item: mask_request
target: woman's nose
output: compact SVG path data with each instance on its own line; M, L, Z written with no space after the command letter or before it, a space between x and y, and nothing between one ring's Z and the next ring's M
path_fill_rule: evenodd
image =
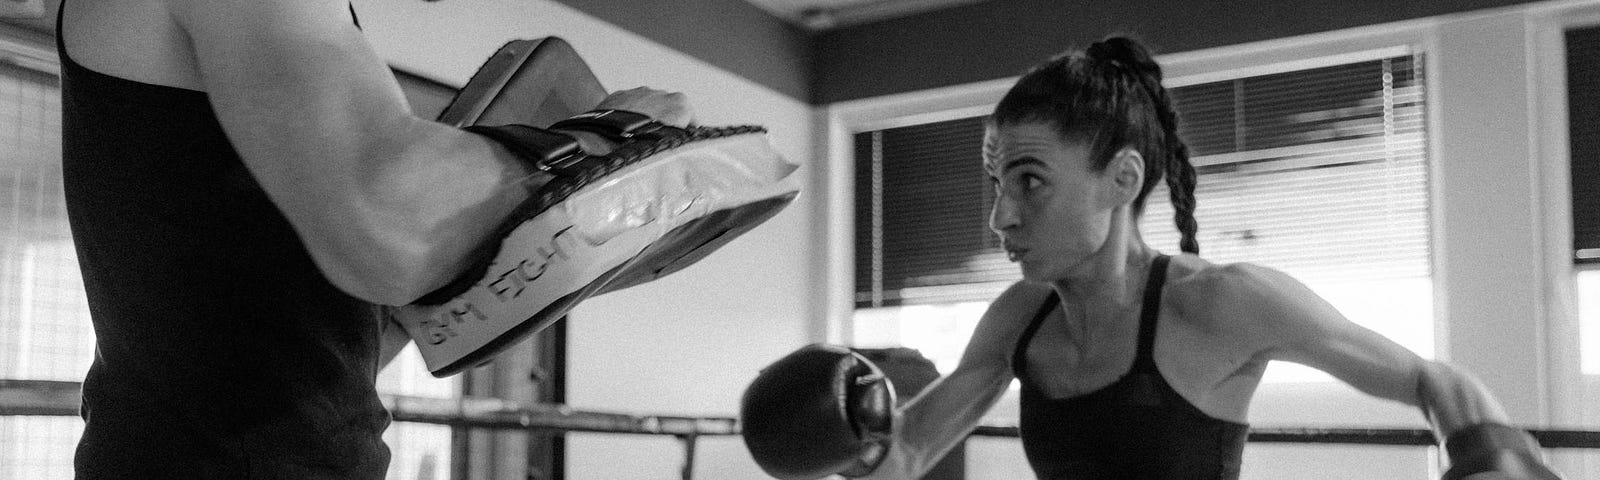
M1014 201L1007 199L1005 195L1000 195L995 199L990 216L990 228L997 233L1003 233L1016 227L1019 223L1019 219L1017 213L1017 208Z

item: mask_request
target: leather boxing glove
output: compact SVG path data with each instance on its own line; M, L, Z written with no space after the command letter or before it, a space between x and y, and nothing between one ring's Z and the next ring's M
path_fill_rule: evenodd
M1444 445L1450 460L1450 469L1440 478L1444 480L1560 480L1559 476L1545 466L1539 456L1538 444L1527 432L1506 425L1487 423L1467 427L1451 434Z
M743 395L740 419L744 440L755 461L769 474L783 480L815 479L830 475L859 476L868 474L881 460L888 449L895 403L893 385L878 367L861 355L847 348L834 345L812 344L788 355L762 370Z

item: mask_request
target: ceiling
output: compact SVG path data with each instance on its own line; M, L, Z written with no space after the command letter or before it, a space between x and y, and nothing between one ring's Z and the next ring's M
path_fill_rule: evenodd
M962 5L981 2L987 0L744 0L749 3L770 13L776 17L811 30L821 30L907 16Z

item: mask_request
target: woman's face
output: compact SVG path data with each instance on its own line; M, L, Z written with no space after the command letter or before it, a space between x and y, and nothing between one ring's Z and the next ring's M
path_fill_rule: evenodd
M1011 260L1020 264L1024 278L1031 281L1049 281L1065 278L1105 244L1109 233L1116 195L1110 191L1113 186L1104 173L1093 170L1088 144L1068 142L1048 123L1024 123L988 129L985 136L984 163L997 194L989 224L999 236Z

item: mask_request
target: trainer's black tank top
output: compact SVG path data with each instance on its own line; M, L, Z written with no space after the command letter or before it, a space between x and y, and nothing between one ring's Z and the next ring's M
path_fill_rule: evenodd
M75 460L78 479L383 479L390 456L380 436L390 421L374 390L381 319L377 308L341 292L324 279L286 221L246 169L225 136L203 92L136 82L92 71L74 61L60 39L65 33L57 20L62 89L63 168L68 214L96 335L96 356L84 382L82 415L86 422Z
M1059 303L1057 295L1051 294L1022 335L1013 354L1014 371L1022 384L1020 430L1026 457L1040 480L1202 480L1237 479L1248 425L1211 418L1180 395L1165 380L1154 362L1153 349L1162 289L1170 257L1160 255L1152 265L1142 307L1136 357L1132 369L1111 385L1084 395L1059 399L1049 398L1027 374L1026 349L1039 327Z

